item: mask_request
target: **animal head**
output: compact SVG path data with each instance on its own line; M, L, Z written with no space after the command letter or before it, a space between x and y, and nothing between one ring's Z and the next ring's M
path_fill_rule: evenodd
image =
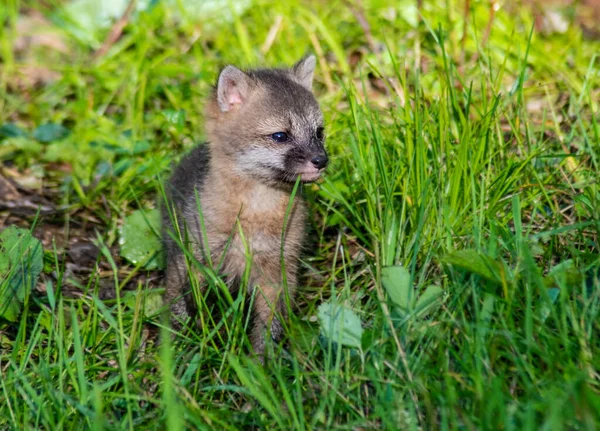
M299 176L304 183L317 180L328 164L328 157L324 145L325 138L322 112L312 92L312 83L316 60L314 56L307 56L289 69L260 69L243 71L233 66L227 66L221 72L212 98L207 109L207 130L213 159L226 159L237 174L250 176L268 182L295 182Z

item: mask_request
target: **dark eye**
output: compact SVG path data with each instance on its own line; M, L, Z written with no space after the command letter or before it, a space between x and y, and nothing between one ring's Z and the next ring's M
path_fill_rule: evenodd
M273 134L272 133L271 138L275 141L280 143L287 142L289 139L289 137L287 133L283 132L277 132Z
M322 140L324 137L324 128L322 127L318 127L316 131L316 135L317 139Z

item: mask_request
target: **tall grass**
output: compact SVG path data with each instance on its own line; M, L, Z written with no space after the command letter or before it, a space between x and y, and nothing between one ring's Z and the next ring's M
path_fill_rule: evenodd
M2 8L0 107L0 123L15 122L24 128L50 121L67 123L74 133L66 140L44 146L12 139L0 154L4 165L22 171L40 168L55 200L69 209L65 216L43 221L35 234L58 223L76 234L94 238L101 251L93 271L79 280L69 269L63 243L46 248L46 283L15 324L0 326L0 425L8 429L593 429L600 423L599 258L600 196L597 180L600 134L598 123L598 42L584 39L574 21L566 34L544 35L535 30L531 9L506 5L496 13L489 39L481 39L490 18L488 5L473 1L465 27L462 2L425 2L417 15L412 2L365 1L364 8L346 3L258 1L230 22L181 16L161 3L135 19L107 55L91 63L91 49L76 41L55 66L63 78L48 86L19 93L11 83L21 61L12 54L19 3ZM312 212L310 245L303 260L304 288L294 306L285 346L275 346L264 368L249 357L243 299L225 297L218 274L210 274L224 320L157 341L151 333L170 331L158 316L151 316L148 289L156 285L153 275L140 279L124 261L116 261L118 226L132 208L153 207L171 163L202 138L202 103L221 64L290 64L310 49L320 57L316 89L325 111L332 164L322 185L303 188ZM433 284L444 290L442 306L429 314L397 313L382 283L382 268L400 264L409 270L416 296ZM350 307L361 317L365 329L360 350L347 347L322 337L316 318L318 304L332 297ZM268 49L267 34L280 15L282 25ZM135 141L148 141L151 149L136 154ZM359 25L356 15L365 17L371 28ZM365 31L371 32L376 45L370 48ZM182 123L170 120L175 112L185 117ZM67 175L56 168L61 163L71 167ZM36 58L43 63L48 54L38 51ZM363 53L357 67L350 59ZM73 298L73 284L82 292ZM116 294L104 300L106 289ZM48 15L53 7L39 6Z

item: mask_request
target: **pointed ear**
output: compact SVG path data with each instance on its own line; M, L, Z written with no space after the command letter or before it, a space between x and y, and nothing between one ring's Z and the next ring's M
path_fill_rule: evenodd
M314 55L307 55L292 67L291 71L296 81L310 91L312 91L312 83L316 64L316 60Z
M244 72L233 66L226 66L221 72L218 79L217 88L217 99L219 107L222 112L226 112L244 103L248 98L250 91L250 77Z

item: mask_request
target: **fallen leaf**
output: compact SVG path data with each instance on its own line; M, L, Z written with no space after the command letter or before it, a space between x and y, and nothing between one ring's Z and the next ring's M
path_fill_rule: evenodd
M138 210L126 218L120 232L119 244L121 248L120 255L135 265L142 265L147 269L165 268L165 260L160 237L160 212L155 209L150 211Z
M43 267L43 251L40 241L33 237L29 231L12 226L0 232L0 317L12 322L17 322L25 298L35 286L40 273Z
M382 268L382 282L383 286L393 303L405 311L410 309L413 301L414 294L411 280L411 276L407 269L399 265Z
M13 50L18 54L22 54L38 47L49 49L64 53L68 52L68 47L66 43L65 38L60 29L42 15L35 12L25 15L20 15L15 26L15 32L17 36L13 43Z
M46 123L41 125L34 130L33 135L34 139L38 140L39 142L46 143L63 139L68 136L71 132L69 129L59 124L53 123Z
M328 339L334 342L342 344L351 347L360 348L362 338L363 330L360 318L353 310L343 305L332 302L328 302L320 305L318 309L318 317L320 322L321 334Z

